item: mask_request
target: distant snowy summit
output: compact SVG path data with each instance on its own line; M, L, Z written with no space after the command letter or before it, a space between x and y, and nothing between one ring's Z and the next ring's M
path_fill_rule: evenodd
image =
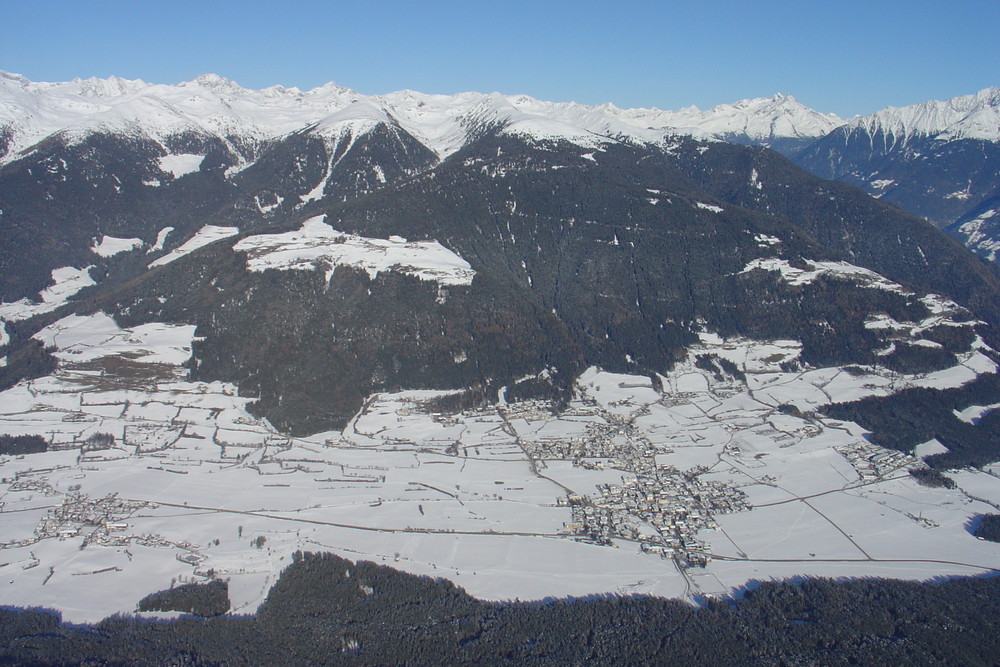
M872 114L853 118L844 127L845 132L860 128L871 135L881 134L894 137L902 141L916 137L931 137L939 140L974 139L995 142L1000 141L1000 87L990 87L973 94L960 96L944 100L931 100L904 107L888 107Z
M837 114L819 112L801 104L792 96L779 93L771 97L747 99L731 104L722 104L703 111L693 106L670 113L676 128L679 132L697 136L702 135L734 142L764 145L788 152L827 134L845 122Z
M613 139L655 144L668 136L683 135L768 145L783 140L810 140L826 134L844 122L835 115L816 112L786 95L745 100L701 110L693 106L674 111L651 108L621 109L610 103L596 106L541 101L528 96L470 92L451 95L434 95L405 90L382 95L367 96L332 83L306 91L278 86L251 90L211 73L176 85L153 84L116 77L79 79L60 83L33 82L20 75L0 71L0 161L5 162L49 136L62 133L67 140L95 132L139 133L156 139L192 132L251 142L265 141L301 131L333 136L357 132L384 123L400 127L442 158L456 151L485 127L501 127L508 133L594 144Z
M798 165L821 177L841 180L862 188L871 195L923 217L950 233L972 249L993 259L1000 240L995 235L994 224L976 223L977 218L994 210L1000 195L1000 88L990 87L973 94L899 107L889 107L869 115L856 117L792 156Z

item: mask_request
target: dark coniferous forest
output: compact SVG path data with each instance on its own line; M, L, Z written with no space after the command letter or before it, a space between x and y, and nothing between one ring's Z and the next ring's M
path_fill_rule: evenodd
M972 533L976 536L994 542L1000 542L1000 514L988 514L978 518L977 524Z
M298 665L476 664L511 665L557 664L786 665L990 665L1000 656L1000 578L969 578L925 584L867 579L840 582L827 579L759 584L737 601L705 600L700 607L661 598L612 596L530 603L492 603L475 599L448 581L410 575L368 562L355 563L332 555L298 553L253 617L185 617L167 622L115 616L89 627L62 624L57 614L42 610L0 609L0 664L275 664ZM221 584L175 589L174 597L217 604L226 587Z

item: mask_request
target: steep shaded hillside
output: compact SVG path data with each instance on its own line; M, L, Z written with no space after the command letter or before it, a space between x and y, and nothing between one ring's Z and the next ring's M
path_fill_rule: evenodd
M0 168L0 207L5 234L0 250L0 293L4 302L35 295L49 284L51 269L70 265L80 268L104 262L92 249L104 235L122 238L138 238L149 247L155 244L159 230L172 226L175 238L189 235L207 219L216 217L235 193L222 171L237 160L225 145L217 138L187 135L176 137L171 150L200 157L192 172L176 176L159 162L169 151L151 139L115 134L92 134L78 142L57 136L40 143L28 156Z
M116 114L141 119L115 133L99 113L79 129L54 134L0 167L0 208L10 233L0 247L9 364L1 374L6 385L52 367L31 336L48 321L71 310L105 310L126 325L163 321L197 324L192 376L232 381L276 427L298 434L344 426L372 393L406 387L468 390L465 402L493 399L507 386L511 395L565 399L577 374L588 366L653 376L669 370L701 333L800 341L799 365L814 367L858 364L914 374L948 368L973 347L975 319L985 343L999 345L1000 285L995 272L932 226L846 184L813 177L771 150L674 136L661 112L543 103L529 98L471 94L442 99L408 92L370 99L335 87L307 99L281 93L258 102L291 128L309 112L327 115L280 136L267 136L261 111L229 119L213 131L168 131L196 122L182 99L167 107L158 97L120 102ZM790 109L811 127L834 120L810 116L788 97L706 112L702 121L717 129L742 117L743 131L775 138L795 135L775 109ZM229 112L257 93L213 79L155 93L165 99L190 94ZM946 346L935 340L911 341L871 323L884 316L921 336L932 309L965 333ZM41 306L8 302L35 295L55 281ZM58 308L65 295L90 283L79 304ZM958 305L927 301L929 292L954 299ZM78 281L73 289L58 284L66 275Z
M843 126L814 143L794 158L799 165L820 176L840 180L859 186L874 196L902 207L943 227L958 219L981 202L1000 185L1000 146L996 142L974 139L940 139L935 136L898 137L881 128L873 134L866 128Z
M824 178L836 179L859 186L874 196L926 218L940 228L950 227L949 232L975 251L992 258L997 240L988 227L960 230L961 225L970 222L985 211L989 200L995 199L1000 183L1000 89L988 88L973 94L942 101L933 100L902 108L889 107L870 115L854 118L791 157L801 166Z
M474 388L478 396L495 396L498 389L534 377L516 391L554 398L564 395L579 370L594 365L618 372L665 373L704 327L727 336L802 340L801 362L812 365L875 364L892 368L933 370L955 363L951 352L904 347L886 357L887 335L864 324L882 312L902 322L920 322L929 312L918 298L926 289L950 295L988 321L997 321L996 280L976 260L938 231L846 186L809 177L773 153L751 148L684 141L664 149L613 143L593 152L566 142L541 142L494 134L469 145L438 166L362 197L315 205L332 229L370 239L434 239L469 263L476 275L470 284L442 284L387 271L374 277L349 266L324 269L321 260L304 261L297 270L247 271L247 255L225 242L138 277L88 304L118 314L125 323L166 320L198 323L195 377L235 381L246 395L260 396L255 409L280 427L300 434L344 425L371 392L397 388ZM873 287L836 272L803 286L787 282L772 262L804 268L837 259L869 266L917 291L913 294ZM273 230L291 234L302 223L295 220Z
M135 257L102 257L93 250L104 236L141 241L142 249L150 252L177 247L208 222L218 225L253 226L280 219L307 203L327 197L339 201L369 192L436 163L437 157L412 137L383 123L362 127L338 127L295 134L262 147L258 158L250 165L222 139L201 135L178 135L165 145L149 137L93 133L78 143L60 135L44 141L24 157L0 168L0 216L8 233L0 247L0 296L4 302L34 296L51 282L51 271L59 267L96 265L101 272ZM160 240L161 229L169 232Z
M850 261L869 268L905 285L916 286L951 296L993 322L1000 321L1000 307L993 296L1000 287L996 272L986 263L976 258L949 237L925 221L898 208L865 196L851 186L806 175L789 162L767 151L743 151L727 145L715 145L704 151L692 145L679 156L679 162L705 190L722 199L778 216L801 230L826 247L844 254Z
M347 123L321 127L315 126L268 143L252 164L232 176L232 182L242 195L237 205L241 215L236 219L244 224L258 224L261 217L279 218L295 210L327 198L333 201L343 201L361 196L397 182L404 177L431 167L438 162L437 156L412 136L397 126L382 122L361 124Z

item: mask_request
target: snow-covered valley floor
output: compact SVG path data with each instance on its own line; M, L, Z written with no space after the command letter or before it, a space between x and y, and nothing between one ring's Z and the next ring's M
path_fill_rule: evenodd
M455 581L474 595L491 599L534 599L613 592L685 597L728 593L755 580L801 576L929 578L980 573L1000 568L1000 545L975 539L968 530L969 519L1000 506L1000 479L980 470L955 472L956 489L923 488L907 473L919 460L870 445L858 426L825 418L812 411L819 405L897 390L901 384L956 385L994 367L983 355L971 352L953 369L922 378L850 373L834 368L783 373L777 365L798 355L797 342L724 341L706 333L701 346L656 385L648 378L590 370L578 379L577 399L559 416L538 402L510 403L456 415L435 414L427 402L442 392L375 394L344 431L291 439L250 415L232 385L188 381L182 365L190 356L193 326L154 324L122 330L106 315L64 317L38 336L58 349L58 371L0 393L0 434L44 436L49 452L0 458L0 605L56 607L68 621L95 621L115 612L131 612L143 595L210 575L229 580L234 613L253 613L295 550L326 551ZM697 353L729 358L747 375L745 384L695 366Z

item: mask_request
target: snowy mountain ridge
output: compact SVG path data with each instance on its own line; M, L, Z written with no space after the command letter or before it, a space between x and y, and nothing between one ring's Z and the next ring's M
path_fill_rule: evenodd
M703 111L693 106L671 113L678 128L691 130L692 135L696 130L720 137L741 133L752 139L761 140L780 138L817 138L826 134L845 122L835 114L818 112L801 104L792 96L779 93L769 98L746 99L730 104L722 104Z
M406 90L380 95L367 96L331 83L306 91L278 86L252 90L210 73L172 86L116 77L79 79L61 83L33 82L20 75L0 71L0 131L8 135L5 162L46 137L61 132L84 135L97 131L127 131L160 140L186 131L259 142L310 128L339 137L342 124L368 126L373 121L402 127L442 158L458 150L482 126L501 126L506 132L544 138L563 138L588 146L613 139L655 143L676 134L719 139L742 133L751 139L820 137L842 123L835 115L817 113L785 95L741 101L702 111L692 106L674 112L653 108L621 109L610 103L592 106L569 102L546 102L524 95L467 92L450 95L435 95Z
M874 113L852 119L845 126L845 130L861 129L872 135L882 133L904 143L911 138L919 136L933 136L939 140L976 139L990 141L1000 141L1000 87L990 87L973 94L955 97L944 100L931 100L903 107L888 107Z

